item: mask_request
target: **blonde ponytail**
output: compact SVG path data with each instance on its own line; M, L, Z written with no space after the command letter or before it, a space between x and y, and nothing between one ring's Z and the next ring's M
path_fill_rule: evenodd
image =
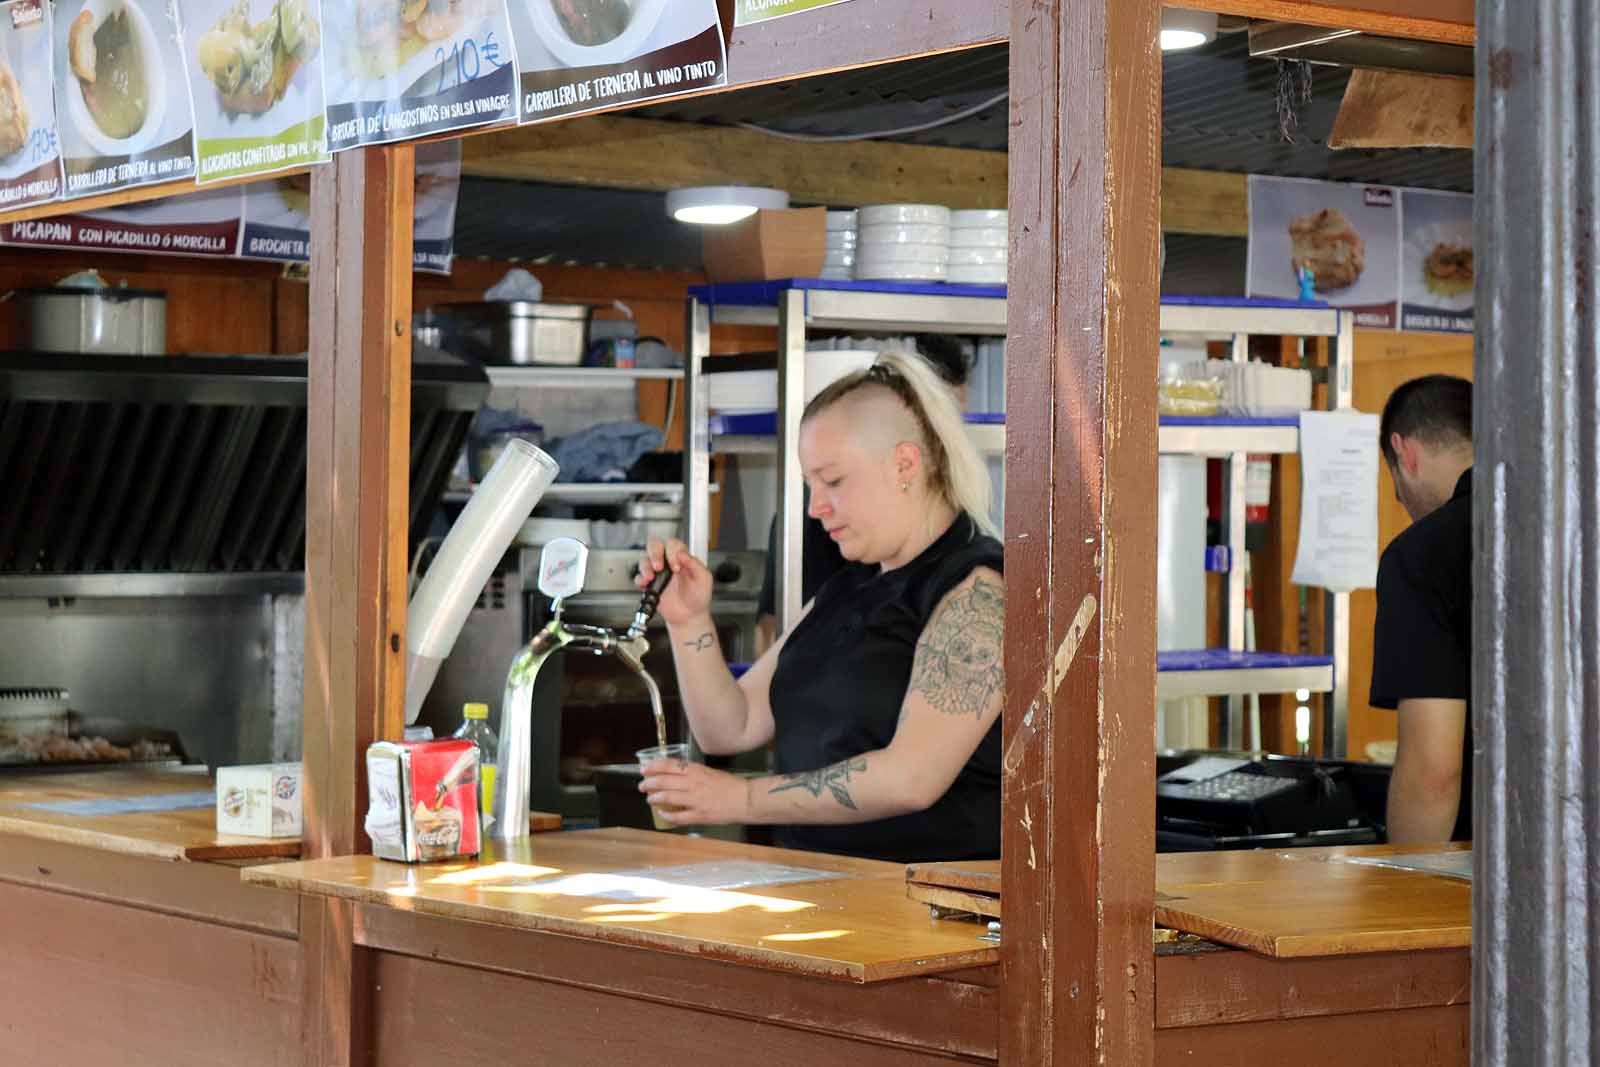
M968 434L955 394L926 359L918 355L900 351L881 352L871 368L849 374L826 387L807 405L802 421L810 419L866 385L881 385L895 393L911 413L925 437L924 450L930 488L940 493L955 510L968 514L984 535L999 536L990 515L992 487L985 463Z

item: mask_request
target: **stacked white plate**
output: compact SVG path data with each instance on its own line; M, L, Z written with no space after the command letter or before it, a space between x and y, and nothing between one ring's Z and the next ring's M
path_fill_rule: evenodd
M825 260L820 276L825 279L848 280L852 278L857 251L857 212L853 210L843 211L828 211L826 217L826 245Z
M950 261L950 210L942 206L919 204L887 204L860 208L857 220L858 238L854 277L865 280L944 281Z
M1004 210L959 210L951 213L950 252L947 280L953 283L987 285L1004 285L1007 279L1008 235L1008 213Z

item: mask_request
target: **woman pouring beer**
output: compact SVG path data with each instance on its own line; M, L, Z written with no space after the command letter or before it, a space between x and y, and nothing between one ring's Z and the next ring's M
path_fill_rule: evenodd
M652 541L639 571L641 587L666 567L674 574L661 599L689 724L701 751L729 756L773 744L778 775L753 779L674 760L647 764L641 786L662 822L678 825L771 824L778 845L899 862L991 858L999 855L1003 617L1002 549L988 516L990 487L983 461L967 436L953 392L920 356L886 352L873 366L832 383L807 406L801 424L798 453L810 495L809 514L820 521L849 563L820 588L795 625L736 682L726 664L711 617L712 575L681 543Z

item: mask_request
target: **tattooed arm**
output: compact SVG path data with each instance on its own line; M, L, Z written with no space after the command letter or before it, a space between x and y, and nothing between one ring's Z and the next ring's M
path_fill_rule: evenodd
M886 748L861 754L827 767L791 775L742 780L705 768L689 766L683 775L647 779L642 788L660 803L687 809L673 821L689 824L708 822L835 824L871 821L919 811L931 806L946 792L998 716L1003 698L1002 663L1004 592L1000 576L989 568L979 568L947 595L933 613L918 642L911 677L895 736Z
M659 612L666 624L688 723L701 750L710 754L737 754L761 747L772 739L774 728L768 693L783 640L767 650L738 682L734 681L719 643L711 611L712 576L703 563L691 555L681 541L652 542L640 566L639 583L643 588L661 568L670 566L675 576L662 595Z

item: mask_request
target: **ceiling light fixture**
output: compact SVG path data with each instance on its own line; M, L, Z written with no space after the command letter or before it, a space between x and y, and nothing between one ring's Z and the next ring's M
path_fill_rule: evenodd
M671 190L666 194L667 213L679 222L703 225L725 225L742 220L763 209L782 209L789 205L789 196L784 190L744 186L705 186Z
M1159 38L1161 51L1173 51L1191 49L1210 43L1217 35L1218 17L1215 13L1171 8L1164 8L1162 14L1162 23Z

